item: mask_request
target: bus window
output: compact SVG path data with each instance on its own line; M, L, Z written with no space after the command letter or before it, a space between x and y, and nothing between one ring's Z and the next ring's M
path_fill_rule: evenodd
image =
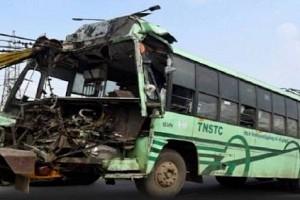
M237 103L238 99L238 80L234 78L224 74L220 74L220 93L221 97L231 100L236 101Z
M199 91L211 94L217 95L218 93L218 75L217 71L216 71L200 65L197 65L196 72L196 76L197 88Z
M171 103L171 110L174 111L182 113L191 113L192 111L193 95L193 91L189 89L174 85L173 88L172 98Z
M272 107L270 106L272 106L271 101L271 93L268 91L261 88L257 88L257 96L258 104L258 108L263 109L263 110L271 112Z
M220 117L221 121L230 123L235 124L237 123L238 113L238 106L237 104L226 100L222 100L221 105L221 112Z
M240 125L246 127L250 128L254 128L255 126L256 110L254 108L244 105L243 104L240 108Z
M26 98L26 101L29 100L31 101L35 99L37 91L41 76L41 73L38 71L32 70L28 70L22 83L17 93L16 94L16 99L21 99Z
M271 129L271 113L263 111L259 110L261 111L258 111L258 128L261 130L266 131L270 131Z
M281 133L282 135L285 131L285 120L283 116L275 115L273 117L273 128L274 132Z
M274 94L272 95L273 103L273 112L277 114L284 115L285 115L285 106L284 97L280 95Z
M248 105L246 106L256 107L256 97L255 86L251 84L241 81L240 82L240 98L241 104Z
M176 56L174 56L173 60L173 64L176 69L176 70L174 73L173 80L174 84L182 86L186 88L193 89L195 88L195 64L192 62L180 57Z
M287 135L295 137L297 137L297 121L293 119L289 119L288 117L287 122Z
M286 107L287 117L294 118L292 119L297 119L297 114L298 116L297 109L297 102L291 99L287 98L286 99Z
M199 92L198 99L197 114L200 116L211 119L216 119L217 117L217 109L218 99L215 97L208 95L200 93Z

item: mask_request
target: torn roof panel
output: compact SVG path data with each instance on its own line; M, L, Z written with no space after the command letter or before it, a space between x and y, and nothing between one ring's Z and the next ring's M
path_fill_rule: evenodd
M166 30L157 25L153 24L138 17L134 16L124 16L126 17L121 17L113 19L108 21L104 21L88 24L81 26L75 33L71 34L66 37L65 44L72 43L81 43L83 44L78 46L82 47L88 45L94 45L105 40L112 41L117 40L128 39L129 37L138 39L143 40L147 34L153 34L161 38L168 43L172 43L177 40Z

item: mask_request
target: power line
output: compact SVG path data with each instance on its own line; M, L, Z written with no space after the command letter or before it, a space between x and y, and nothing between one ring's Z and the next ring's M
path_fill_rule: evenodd
M5 104L7 99L10 94L12 89L15 84L16 81L20 74L20 66L21 65L18 64L5 68L4 75L3 84L3 88L0 105L2 109ZM15 31L13 31L11 35L0 33L0 36L3 36L12 38L11 40L7 40L7 45L5 46L0 46L0 48L5 48L5 50L9 50L16 51L24 48L24 45L23 45L16 40L17 39L33 41L35 41L28 38L20 37L15 35ZM19 92L17 95L22 93Z
M35 42L36 40L24 37L12 35L7 34L3 33L0 33L0 36L8 37L16 39L19 39L31 41Z

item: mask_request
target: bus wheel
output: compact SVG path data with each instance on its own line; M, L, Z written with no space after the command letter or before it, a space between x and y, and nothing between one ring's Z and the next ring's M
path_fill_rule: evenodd
M247 179L246 177L230 177L216 176L216 179L219 184L225 187L240 187L244 185L246 183Z
M151 173L146 177L142 179L136 179L135 181L137 189L141 192L149 196L158 197L172 197L179 193L183 186L186 178L186 167L185 162L179 153L173 150L168 149L163 151L160 155Z

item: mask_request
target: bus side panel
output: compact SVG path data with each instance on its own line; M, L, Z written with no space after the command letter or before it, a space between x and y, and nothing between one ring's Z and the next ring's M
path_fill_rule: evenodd
M192 142L197 147L198 159L199 164L198 169L199 175L250 177L299 178L299 166L300 148L298 139L276 134L263 132L255 130L232 125L199 118L195 117L178 114L170 112L166 112L165 117L153 119L151 129L152 138L150 144L147 166L147 173L149 173L154 165L160 152L169 140L180 140Z
M199 173L204 175L225 176L238 176L261 177L295 178L299 177L299 140L297 139L275 134L263 132L208 120L195 118L194 125L195 128L193 138L198 141L197 147L199 156Z
M168 142L168 140L178 140L189 141L194 142L191 140L193 133L194 117L177 114L176 113L166 112L163 118L156 118L152 119L150 133L150 139L151 137L147 166L147 171L146 169L147 174L150 173L161 151Z

